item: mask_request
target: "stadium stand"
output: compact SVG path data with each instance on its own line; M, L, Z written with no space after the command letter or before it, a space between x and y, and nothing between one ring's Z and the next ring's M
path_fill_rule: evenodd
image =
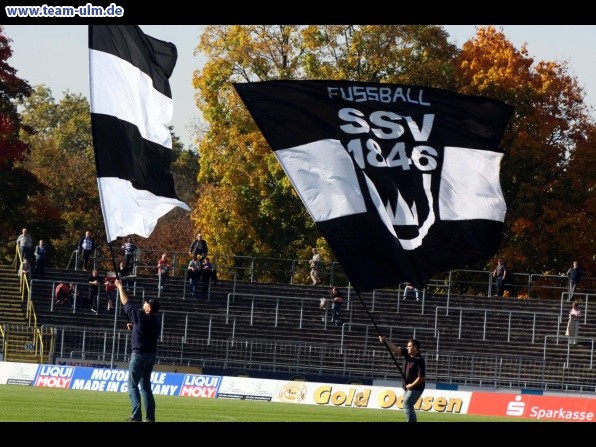
M594 393L596 389L596 371L594 363L594 343L596 339L596 319L588 305L595 295L585 294L584 319L581 323L578 345L570 346L564 333L568 305L561 299L524 299L453 295L433 288L423 294L420 301L402 299L399 290L382 290L361 294L362 303L353 290L349 290L343 312L344 326L338 327L329 324L330 316L319 309L320 298L328 295L329 289L315 286L220 280L212 286L208 296L186 297L184 278L173 276L166 296L159 296L162 304L163 332L158 353L161 363L199 366L207 373L244 374L265 377L281 374L313 380L352 381L365 382L374 378L397 378L399 372L385 348L378 340L377 328L390 339L402 342L413 336L421 341L428 368L428 380L436 383L503 388L529 388ZM52 291L59 280L78 284L80 294L86 296L87 274L76 270L47 269L45 280L32 280L31 299L40 325L54 330L53 350L48 360L59 356L127 360L129 343L124 314L107 313L104 296L98 315L87 309L52 306ZM157 278L153 275L138 275L130 291L133 300L158 297Z

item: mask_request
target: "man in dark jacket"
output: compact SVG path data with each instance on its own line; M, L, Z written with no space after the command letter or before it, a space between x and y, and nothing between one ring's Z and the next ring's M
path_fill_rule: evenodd
M509 273L504 261L502 259L498 259L496 267L492 274L495 279L496 287L496 295L500 297L504 296L505 286L506 282L509 276Z
M202 263L208 254L208 246L206 240L202 239L202 234L198 233L196 238L191 245L189 249L189 254L192 256L197 256L200 263Z
M124 243L121 248L124 252L125 258L125 267L126 275L132 275L135 273L134 266L136 252L138 248L133 242L131 237L128 237Z
M129 363L128 391L132 409L132 413L128 421L133 422L143 422L141 404L144 403L145 422L155 422L155 412L156 408L155 401L151 386L151 376L156 358L158 340L161 332L161 319L156 315L159 311L159 303L157 299L151 299L144 302L142 309L129 301L121 280L116 278L115 283L125 312L132 326L132 352Z
M579 265L578 261L573 261L572 267L567 271L568 281L569 279L568 288L568 301L572 301L575 292L580 282L583 275L583 272Z

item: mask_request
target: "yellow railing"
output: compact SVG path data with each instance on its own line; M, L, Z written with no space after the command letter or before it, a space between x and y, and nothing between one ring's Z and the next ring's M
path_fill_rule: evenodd
M21 301L24 302L27 297L26 308L26 317L30 326L32 325L37 329L37 319L33 303L31 297L31 290L30 286L29 279L26 275L21 274L19 279L20 281L20 285ZM19 265L22 265L23 260L18 246L16 248L16 258Z
M40 363L44 363L44 345L43 341L42 332L36 325L34 328L34 338L35 352L39 355L39 359Z
M43 360L43 339L42 334L37 325L37 319L31 295L31 289L29 279L27 275L19 274L20 286L21 302L25 302L25 297L27 297L26 308L26 319L27 317L29 327L33 326L34 334L34 345L36 354L39 354L41 360ZM17 244L15 258L19 264L17 265L22 266L23 260L18 245ZM19 273L21 270L19 267Z
M6 352L6 339L3 327L3 325L0 325L0 334L2 338L2 352L5 360Z

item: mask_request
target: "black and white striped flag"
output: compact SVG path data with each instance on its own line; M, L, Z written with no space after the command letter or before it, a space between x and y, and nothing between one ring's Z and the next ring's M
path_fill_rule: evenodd
M356 290L368 291L394 286L407 281L419 288L425 287L433 274L487 259L498 249L501 239L506 207L500 184L500 165L503 153L498 146L514 109L500 101L483 97L467 96L444 90L420 86L342 81L269 81L233 84Z
M119 237L133 234L148 237L156 226L158 219L177 206L190 211L186 204L177 199L172 174L170 170L172 159L172 141L168 126L173 114L173 106L169 80L177 60L177 50L174 44L145 35L137 25L91 25L89 29L89 51L92 130L99 192L108 243Z

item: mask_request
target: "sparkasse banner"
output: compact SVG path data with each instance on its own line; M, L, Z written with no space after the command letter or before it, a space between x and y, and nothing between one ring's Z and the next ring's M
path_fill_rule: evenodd
M553 396L522 394L506 394L479 392L474 392L469 407L469 414L515 417L578 422L594 422L596 413L596 399L584 398L571 398L563 396Z

